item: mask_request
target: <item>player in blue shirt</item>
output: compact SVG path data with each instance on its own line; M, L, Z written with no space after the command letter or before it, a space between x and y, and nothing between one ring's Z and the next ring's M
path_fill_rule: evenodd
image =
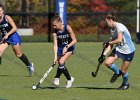
M67 79L67 81L66 88L70 88L71 87L74 80L74 78L69 74L68 70L65 65L65 61L72 55L75 47L75 43L77 42L75 35L71 27L72 26L67 25L63 25L62 22L61 18L57 15L52 18L52 23L54 28L53 39L54 55L54 63L59 63L59 67L58 65L56 76L55 76L53 84L56 86L60 85L59 84L59 79L62 73L64 74ZM59 57L59 61L58 59Z
M4 6L0 4L0 28L2 39L0 43L0 64L2 59L1 58L4 52L9 45L11 45L15 54L27 67L29 72L29 76L31 76L33 74L34 70L33 63L30 63L28 59L25 54L22 53L21 48L21 41L19 36L17 32L16 33L17 28L13 20L9 15L5 15L4 12Z
M107 24L111 29L111 38L110 42L106 42L104 43L104 47L106 47L106 49L103 56L102 56L98 59L101 64L104 60L105 60L105 61L105 65L114 72L114 74L111 79L110 81L111 83L115 82L120 75L122 75L123 80L122 85L118 88L116 89L121 90L125 90L129 88L128 77L128 71L127 71L130 64L133 59L135 51L135 48L133 43L131 39L131 36L128 30L123 24L116 21L116 18L114 14L112 13L110 14L108 14L105 19L107 23ZM121 67L121 70L119 70L117 66L113 62L119 58L121 58L123 61L123 63ZM105 58L105 55L112 49L113 45L115 45L115 49L113 50L112 51L110 55L106 58L106 61Z

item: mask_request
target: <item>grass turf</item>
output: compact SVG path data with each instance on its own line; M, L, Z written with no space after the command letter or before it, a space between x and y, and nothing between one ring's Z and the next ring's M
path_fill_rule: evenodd
M9 47L3 55L2 64L0 67L0 100L133 100L139 100L140 96L139 94L140 92L140 76L139 72L140 70L139 63L140 57L139 55L140 51L140 47L139 45L135 45L137 50L136 51L134 59L129 68L129 78L130 88L125 91L120 91L115 89L120 86L122 80L121 76L115 83L111 84L109 81L113 73L109 70L103 65L102 65L96 78L91 77L91 71L95 71L97 64L97 60L102 50L102 46L101 43L85 42L81 42L76 44L76 49L74 54L66 63L67 67L69 70L72 76L74 76L75 80L72 88L68 89L64 88L66 81L65 77L62 74L60 81L60 88L53 88L51 87L54 76L55 75L57 66L55 67L54 68L47 78L38 90L33 90L31 89L32 85L37 83L40 79L46 70L52 65L53 59L52 43L23 43L22 46L22 50L34 64L35 66L35 72L33 76L34 77L28 77L28 72L25 66L20 60L16 58L13 52L11 47ZM116 66L121 66L122 61L120 60L116 61Z

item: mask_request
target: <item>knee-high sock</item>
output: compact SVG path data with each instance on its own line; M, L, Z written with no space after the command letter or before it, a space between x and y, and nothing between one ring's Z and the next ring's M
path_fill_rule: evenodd
M127 85L128 83L128 72L124 73L126 74L122 74L123 82L123 84Z
M55 78L60 78L61 74L63 73L67 79L67 80L71 80L71 77L67 69L64 65L63 63L63 65L59 65L58 69L57 67L57 72Z
M63 69L63 73L67 79L67 80L71 80L71 77L67 68L66 67Z
M57 69L57 72L55 78L60 78L61 74L63 73L64 65L59 65Z
M110 69L114 72L118 74L120 74L120 72L116 65L113 63L109 66L109 70Z
M27 66L30 66L30 63L26 55L24 54L23 53L21 57L18 58Z

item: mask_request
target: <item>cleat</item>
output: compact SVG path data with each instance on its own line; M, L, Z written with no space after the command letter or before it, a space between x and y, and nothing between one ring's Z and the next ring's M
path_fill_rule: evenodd
M29 76L32 76L34 71L34 67L33 63L30 63L30 66L28 66Z
M66 86L66 88L70 88L71 87L73 82L74 82L74 77L71 77L71 80L68 80Z
M121 74L121 70L119 74L114 73L114 74L111 78L110 82L113 83L114 83Z
M54 78L53 85L55 86L59 86L59 78Z
M127 84L123 84L118 88L116 89L119 90L127 90L129 88L129 84L125 85Z

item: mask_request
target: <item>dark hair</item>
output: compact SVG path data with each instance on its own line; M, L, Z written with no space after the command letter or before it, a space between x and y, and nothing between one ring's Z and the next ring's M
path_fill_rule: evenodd
M51 20L53 23L55 21L62 22L61 17L57 14L59 13L55 13L53 18Z
M4 11L4 7L0 2L0 9L1 7Z
M116 21L117 20L115 14L113 13L108 13L110 14L106 14L108 15L104 18L109 19L113 19L111 20Z

